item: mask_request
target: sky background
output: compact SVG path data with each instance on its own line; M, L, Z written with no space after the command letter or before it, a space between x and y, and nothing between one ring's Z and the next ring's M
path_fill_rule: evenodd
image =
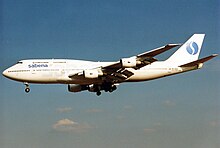
M31 93L26 94L22 83L16 82L0 76L0 148L117 148L216 148L220 148L220 61L218 57L205 64L203 69L196 71L156 80L138 83L129 83L120 85L114 93L103 93L99 98L93 93L86 92L76 93L67 92L67 85L31 85ZM169 43L184 43L193 33L205 33L206 37L202 49L200 58L215 53L220 53L220 2L216 0L194 0L190 1L180 0L91 0L39 0L35 1L23 0L0 0L0 72L22 59L39 58L56 58L81 59L97 61L114 61L153 49ZM173 49L156 58L164 60L176 50Z

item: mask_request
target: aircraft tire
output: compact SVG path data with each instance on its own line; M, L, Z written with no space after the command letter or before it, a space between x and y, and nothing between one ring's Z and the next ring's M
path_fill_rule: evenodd
M30 88L25 88L25 92L28 93L30 92Z
M101 94L101 92L99 91L95 93L97 94L95 95L100 96Z

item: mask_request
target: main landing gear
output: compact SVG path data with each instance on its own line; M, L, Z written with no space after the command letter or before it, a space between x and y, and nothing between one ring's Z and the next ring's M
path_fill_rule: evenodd
M114 84L110 83L104 83L101 85L94 85L90 87L89 86L89 91L96 92L96 95L99 96L101 95L101 90L104 90L106 92L110 92L110 93L116 90L117 88Z
M101 94L100 90L99 92L98 90L96 93L97 96L100 96Z
M28 93L30 92L30 88L28 83L26 82L24 82L25 88L25 92Z

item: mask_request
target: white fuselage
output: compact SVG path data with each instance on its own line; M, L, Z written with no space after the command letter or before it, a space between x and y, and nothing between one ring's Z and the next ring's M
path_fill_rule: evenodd
M87 69L91 69L108 65L114 62L96 62L79 60L57 59L34 59L30 60L24 60L20 61L16 64L7 69L2 74L11 79L22 82L35 83L49 83L72 84L92 84L96 83L98 84L102 82L102 80L98 78L92 79L74 79L69 77L70 73L71 74L82 72ZM179 67L165 61L158 61L143 67L137 70L130 68L127 69L135 74L124 81L145 81L154 79L183 72L195 69L198 67L192 67L188 69L183 69Z

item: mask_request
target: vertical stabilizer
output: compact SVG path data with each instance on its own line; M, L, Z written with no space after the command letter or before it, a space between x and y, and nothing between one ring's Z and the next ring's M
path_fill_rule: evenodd
M173 65L178 66L182 65L198 60L199 55L201 50L202 45L205 35L206 34L195 34L185 42L174 54L169 57L166 61L172 64Z

